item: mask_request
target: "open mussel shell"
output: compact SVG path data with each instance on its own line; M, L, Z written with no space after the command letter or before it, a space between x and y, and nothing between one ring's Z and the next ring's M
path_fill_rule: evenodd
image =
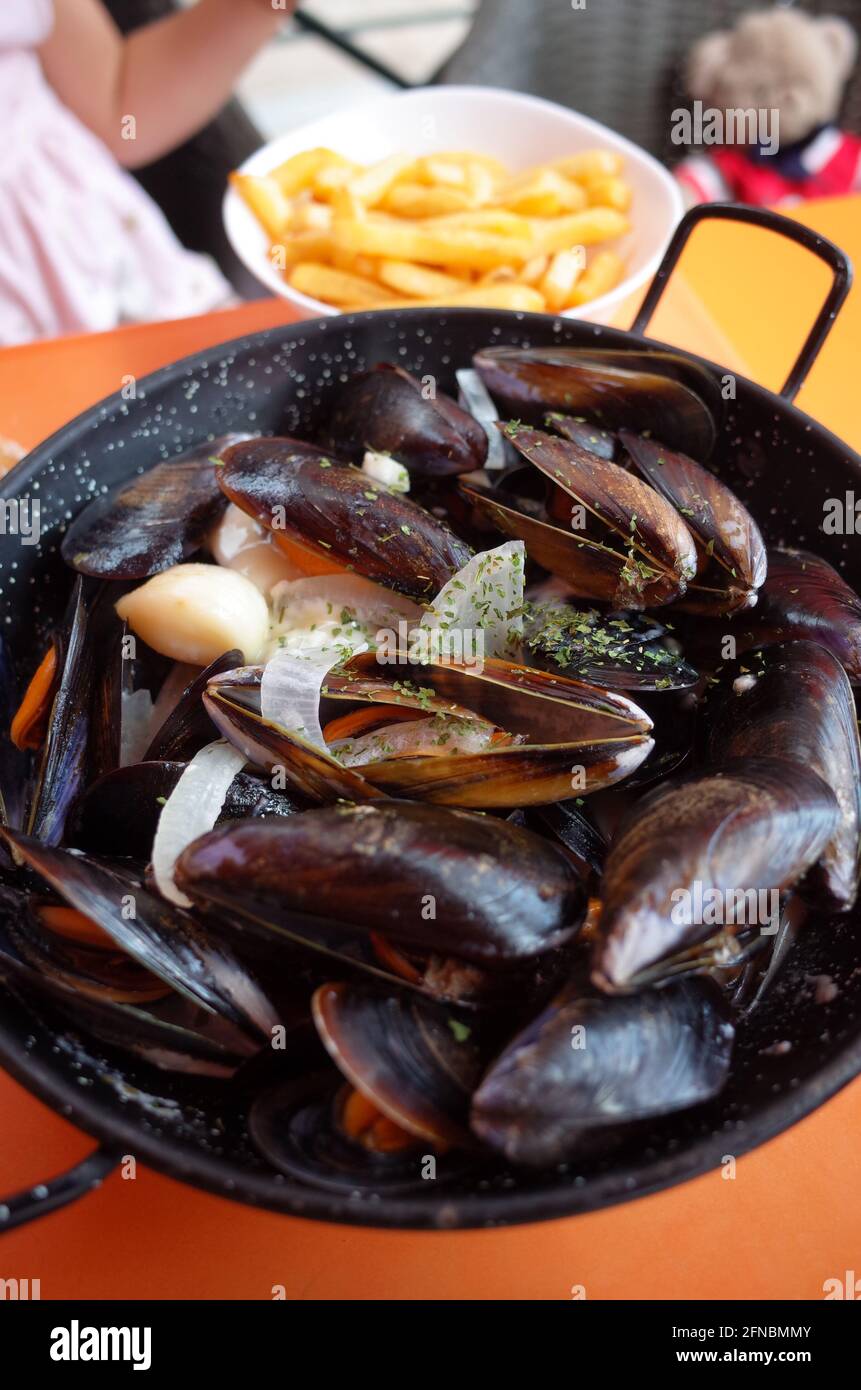
M227 505L218 484L213 460L229 446L251 436L237 433L206 441L175 458L159 462L147 472L124 483L89 504L69 526L60 548L64 561L80 573L115 580L142 580L183 561L201 545L203 538Z
M686 611L707 613L718 612L732 613L753 606L766 577L767 563L765 545L756 522L734 493L711 472L685 454L668 449L664 444L623 429L619 437L635 466L648 483L680 512L697 545L699 565L696 579L691 581L683 600Z
M679 645L666 628L652 618L635 613L605 613L560 601L530 603L524 618L522 643L530 663L608 688L638 692L685 690L697 685L698 673L681 655Z
M719 688L709 696L710 726L709 749L713 762L762 754L788 760L787 778L793 778L796 765L813 770L832 788L840 809L839 823L804 885L805 896L825 910L849 910L857 898L861 845L861 753L854 700L848 679L838 660L824 647L812 641L796 640L758 648L728 669Z
M488 449L487 435L479 423L442 392L429 396L423 383L400 367L383 362L370 371L354 374L337 392L327 416L322 444L337 456L359 465L367 449L393 456L415 474L433 479L484 467Z
M575 936L585 910L585 890L576 868L557 847L528 831L496 818L409 802L384 801L372 804L335 806L284 819L233 823L200 838L183 852L176 869L177 882L195 903L213 903L289 924L291 913L372 932L426 952L447 955L491 969L505 969L563 945Z
M768 573L760 591L757 607L748 620L733 627L738 653L770 641L807 638L824 646L839 660L853 685L861 685L861 598L829 563L814 553L793 549L774 549L768 551Z
M270 770L280 769L293 786L312 799L365 801L386 795L476 809L508 809L556 801L580 792L592 792L632 775L652 750L651 719L626 696L493 657L475 665L442 660L419 666L404 656L379 665L373 652L354 657L341 672L329 675L323 693L330 703L374 703L415 709L418 717L440 711L455 718L479 716L520 740L479 751L380 758L355 769L343 767L335 757L261 717L253 707L255 668L247 668L241 681L229 677L211 685L203 700L218 730L255 764ZM385 668L385 681L376 673Z
M815 772L800 766L788 769L785 761L765 757L728 762L720 771L666 782L635 804L611 845L602 882L603 909L595 951L593 979L605 990L626 990L661 979L661 963L711 936L721 924L755 925L772 932L772 909L781 892L796 883L819 858L838 826L839 808L833 792Z
M217 478L225 495L272 533L275 543L286 542L400 592L420 599L433 597L470 559L471 549L433 515L408 498L381 487L356 468L347 466L305 442L287 438L260 438L226 449Z
M544 1167L593 1152L602 1140L608 1147L624 1141L626 1127L707 1101L720 1092L729 1072L734 1033L727 1009L713 984L703 980L687 980L637 995L606 998L572 985L508 1045L491 1067L473 1097L471 1119L473 1132L513 1163Z
M210 680L221 674L241 666L244 658L241 651L233 649L226 652L197 674L181 693L174 707L154 734L140 761L188 761L203 747L212 740L213 727L201 699Z
M129 874L75 852L52 848L8 830L3 833L20 860L46 882L63 900L99 925L119 948L178 992L213 1014L221 1016L259 1041L268 1040L278 1018L264 992L229 947L179 909L151 893Z
M703 367L678 354L660 350L633 352L611 349L490 347L474 355L474 365L504 414L541 425L550 410L582 418L611 432L624 427L643 433L651 433L696 458L707 459L712 451L716 435L715 422L722 405L716 381Z
M388 994L371 987L349 983L328 983L317 989L312 1002L313 1017L320 1039L341 1073L371 1103L403 1130L432 1145L462 1147L470 1143L468 1120L470 1100L482 1070L482 1050L474 1039L474 1021L413 995Z

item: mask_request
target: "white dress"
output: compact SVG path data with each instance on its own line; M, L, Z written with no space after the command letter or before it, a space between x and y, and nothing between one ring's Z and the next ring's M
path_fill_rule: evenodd
M0 345L21 343L48 336L110 329L124 323L199 314L227 303L232 289L209 258L184 250L158 207L96 137L59 101L44 76L36 49L52 32L53 0L0 0Z

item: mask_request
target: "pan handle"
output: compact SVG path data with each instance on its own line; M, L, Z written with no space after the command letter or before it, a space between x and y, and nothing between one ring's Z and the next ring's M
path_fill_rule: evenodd
M852 267L845 253L829 240L805 225L770 210L734 203L711 203L692 207L680 221L632 326L634 333L644 334L691 233L697 224L707 219L748 223L777 233L797 243L823 260L832 271L833 279L829 292L788 376L779 394L785 399L792 402L815 360L847 295L852 282Z
M5 1199L0 1199L0 1234L6 1233L63 1207L82 1197L99 1186L104 1178L116 1167L120 1160L120 1153L105 1146L100 1146L72 1168L43 1183L31 1186Z

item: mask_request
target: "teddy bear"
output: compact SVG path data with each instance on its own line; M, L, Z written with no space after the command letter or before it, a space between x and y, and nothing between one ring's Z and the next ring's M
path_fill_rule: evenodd
M701 146L675 168L688 204L730 199L756 205L788 205L805 199L845 194L861 189L861 137L841 131L834 123L845 84L855 64L858 46L857 34L847 21L781 8L748 13L730 30L711 33L695 44L688 57L685 79L694 110L674 112L673 142Z

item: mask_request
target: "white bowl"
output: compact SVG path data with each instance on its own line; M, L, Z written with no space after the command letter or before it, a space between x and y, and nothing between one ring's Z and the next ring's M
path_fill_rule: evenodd
M442 86L408 89L332 115L290 131L261 148L242 165L242 172L261 175L303 150L323 145L359 162L370 162L401 151L419 156L448 149L468 149L498 157L514 171L597 146L618 151L625 159L624 176L632 188L631 232L612 244L625 259L629 274L612 291L564 315L608 324L620 306L652 277L684 208L677 182L652 156L601 124L561 106L533 96L484 87ZM315 316L338 313L332 306L293 290L270 260L268 237L244 201L231 186L224 197L223 214L228 238L242 262L274 295L283 297Z

